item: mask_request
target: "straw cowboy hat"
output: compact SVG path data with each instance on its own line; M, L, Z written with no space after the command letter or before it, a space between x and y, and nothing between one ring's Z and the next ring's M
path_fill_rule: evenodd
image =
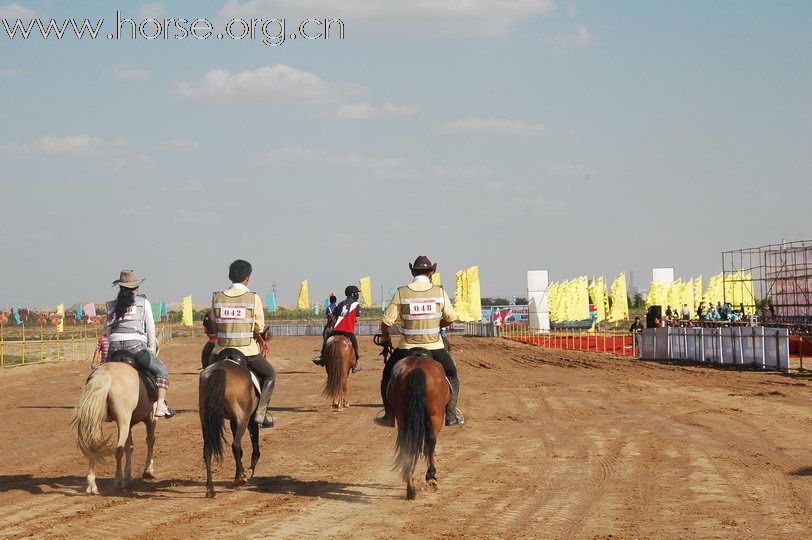
M122 287L127 288L133 289L138 287L145 279L138 279L136 275L134 270L130 269L131 270L122 270L120 273L120 277L112 283L112 287L118 285Z
M421 255L415 259L414 263L409 263L409 267L411 271L429 270L435 273L437 266L436 262L433 265L429 258Z

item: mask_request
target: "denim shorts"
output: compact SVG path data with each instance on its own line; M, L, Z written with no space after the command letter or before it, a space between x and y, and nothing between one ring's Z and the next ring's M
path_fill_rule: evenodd
M109 353L108 358L115 351L125 349L134 355L144 350L149 353L149 365L147 369L159 380L168 381L168 373L166 368L162 361L157 357L153 351L147 348L144 342L137 340L130 340L126 341L112 341L109 345Z

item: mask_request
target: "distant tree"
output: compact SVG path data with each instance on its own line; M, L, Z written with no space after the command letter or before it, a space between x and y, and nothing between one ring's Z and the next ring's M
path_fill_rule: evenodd
M641 309L645 307L645 301L642 296L642 294L638 292L634 295L634 299L631 303L632 307L636 309Z

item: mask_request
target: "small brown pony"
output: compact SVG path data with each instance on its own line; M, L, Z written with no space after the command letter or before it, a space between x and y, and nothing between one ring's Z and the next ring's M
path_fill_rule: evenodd
M349 406L348 399L348 381L350 372L356 360L353 345L348 337L337 335L329 337L325 343L324 364L327 376L322 395L331 399L333 408L339 412Z
M116 460L115 486L123 488L131 479L133 443L132 426L143 421L146 427L147 454L145 467L142 478L153 479L153 449L155 441L156 420L154 416L154 405L158 395L151 394L135 368L122 361L116 361L119 352L111 354L111 359L93 372L87 381L78 405L73 414L72 425L76 431L77 443L81 451L88 461L87 487L85 493L91 495L99 495L94 468L113 450L107 447L108 439L103 436L102 425L107 417L117 424L118 434L115 450ZM122 458L126 456L125 464L122 472Z
M247 484L247 476L242 463L243 452L241 442L246 430L250 433L252 452L250 469L252 478L260 456L258 424L252 420L259 403L259 394L253 383L250 372L245 365L244 357L235 349L226 349L220 352L216 361L207 363L204 355L203 363L207 364L200 375L199 390L199 410L203 439L203 453L207 471L206 498L215 498L211 467L212 457L222 464L225 438L224 420L229 419L232 435L232 450L236 464L235 476L232 486L237 487ZM257 336L262 350L266 350L265 343L269 333L267 328L264 333Z
M407 499L412 500L416 498L416 490L413 478L414 471L421 454L425 457L428 467L425 479L429 490L435 491L437 487L435 460L435 448L437 438L444 424L446 406L451 396L451 390L442 365L430 356L425 356L419 353L400 360L394 367L387 389L387 398L396 413L397 433L395 467L401 470L403 480L407 485Z

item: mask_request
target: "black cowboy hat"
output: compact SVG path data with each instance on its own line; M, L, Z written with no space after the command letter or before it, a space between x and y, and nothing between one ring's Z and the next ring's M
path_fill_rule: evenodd
M413 263L409 263L409 267L411 271L420 271L429 270L435 272L437 267L437 263L432 263L428 257L422 255L417 257Z

